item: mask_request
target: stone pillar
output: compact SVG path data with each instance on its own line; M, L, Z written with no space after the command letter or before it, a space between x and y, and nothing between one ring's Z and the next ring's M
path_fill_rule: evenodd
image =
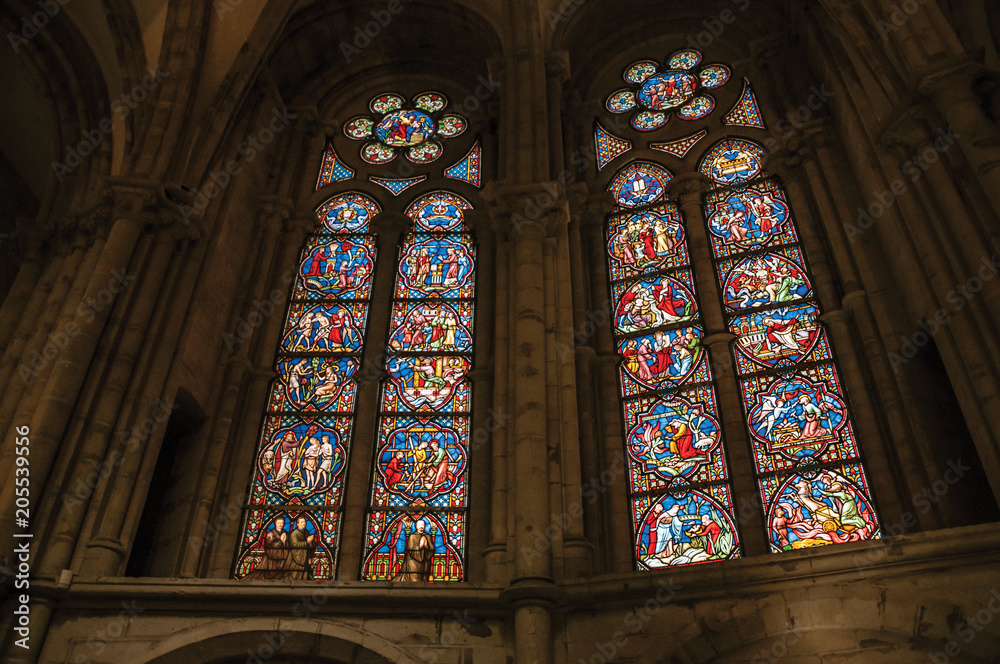
M388 375L386 369L387 349L383 342L389 327L390 312L397 272L397 259L399 248L412 225L411 220L401 213L382 213L372 220L371 229L378 237L378 251L368 323L368 333L358 374L358 386L349 475L346 479L342 515L338 579L346 581L358 580L364 560L364 546L367 541L366 530L369 494L364 488L369 486L375 446L378 439L380 390Z
M511 281L515 271L511 263L509 229L504 219L494 219L492 231L496 240L493 250L495 255L495 271L494 322L492 330L480 324L481 334L495 333L493 365L495 369L494 378L493 410L501 419L490 437L491 466L490 489L490 532L489 543L484 551L486 580L491 583L505 583L509 578L508 561L508 505L510 484L508 480L510 441L512 437L511 421L513 417L508 388L511 381L509 369L512 325L510 313Z
M467 580L474 583L489 579L492 573L488 569L488 553L491 543L491 474L496 458L492 452L496 443L496 434L506 421L505 414L494 409L494 367L497 285L498 280L496 243L488 212L483 209L466 212L466 221L469 228L475 234L476 248L476 314L474 331L473 368L468 375L473 387L469 452L468 493L467 555L466 562Z
M83 475L91 471L95 464L107 469L90 502L86 520L93 525L80 570L81 576L111 576L121 574L135 532L126 527L130 512L141 513L155 461L161 438L171 411L160 402L165 374L150 370L146 377L139 369L147 368L150 358L149 344L157 335L155 315L170 302L164 295L168 272L175 256L189 229L169 213L156 217L159 227L149 228L154 235L151 249L146 256L131 299L133 304L125 314L123 332L114 352L115 361L102 386L102 392L92 411L92 422L84 442L77 473ZM63 539L67 552L79 526L69 517ZM64 557L53 555L49 572L53 574L65 564ZM65 508L80 512L87 501L66 501ZM134 434L147 430L156 436ZM169 361L160 360L161 367L169 367Z
M218 485L224 478L226 456L241 457L229 443L234 429L240 432L249 421L256 424L260 421L248 416L243 422L234 424L234 418L242 411L240 403L257 404L267 399L267 388L274 375L270 367L258 372L249 360L250 339L244 339L238 346L226 345L231 358L226 364L223 391L201 461L197 486L191 487L195 493L188 522L191 526L177 558L176 575L182 578L197 576L207 547L195 544L205 541L206 529L212 521L213 512L229 514L228 505L234 505L241 513L247 496L231 497L227 506L217 506ZM286 282L278 277L283 266L273 267L282 229L288 225L292 203L268 197L261 200L254 225L255 241L251 260L247 262L241 282L251 285L246 291L239 294L231 316L230 330L236 329L238 320L249 310L252 302L271 301L273 305L272 318L263 328L260 336L273 337L275 330L279 335L284 323L284 305L290 294L290 279ZM234 442L255 441L250 447L255 449L257 438L250 429ZM261 355L266 356L267 344L260 343ZM305 226L300 234L290 234L302 236L310 226ZM280 300L271 296L280 294ZM274 292L267 290L270 284Z
M81 318L78 325L79 333L69 339L59 355L30 420L32 443L32 477L34 486L43 487L60 446L61 439L105 325L112 309L110 305L98 311L91 310L92 316ZM109 289L109 284L119 283L121 272L127 268L144 226L146 213L157 201L156 187L145 183L122 183L114 188L115 204L110 233L102 248L92 275L87 284L83 301L96 300ZM14 482L3 482L3 493L0 499L4 512L0 520L0 532L11 532L13 502L8 494L12 496ZM42 491L33 491L32 508L36 505Z
M592 376L590 387L595 405L594 422L597 426L593 434L595 454L589 466L593 469L585 481L599 496L597 501L585 499L584 506L587 514L599 523L598 537L607 572L626 573L634 569L633 543L625 449L622 433L622 416L619 371L621 360L612 336L613 305L611 300L607 264L606 220L614 205L611 193L603 191L587 196L573 196L573 215L581 226L581 238L587 262L591 295L589 320L593 326L593 334L579 340L578 362L588 367L578 373L578 383L584 384L588 375Z
M763 508L760 502L750 441L744 419L741 391L730 350L734 338L725 321L721 294L703 208L704 195L710 190L710 183L707 177L697 171L680 176L671 183L671 199L677 201L683 214L691 261L698 289L701 317L705 332L703 344L707 347L725 436L725 452L727 456L733 494L733 503L740 528L743 555L765 554L769 549L765 538L762 518Z
M510 481L513 488L513 575L507 592L517 597L511 603L515 617L515 661L548 664L552 661L551 594L555 587L553 582L552 547L559 527L551 521L548 460L554 441L548 441L547 417L550 408L557 408L547 397L546 327L555 323L546 318L544 242L549 228L548 217L566 212L552 207L554 202L544 184L516 187L492 187L483 193L493 204L494 225L511 229L507 243L512 259L512 286L510 294L510 311L513 336L509 366L516 387L511 396L513 405L509 453L512 457L514 479ZM523 211L532 209L533 204L542 210L541 218L526 219ZM547 204L540 203L548 195Z

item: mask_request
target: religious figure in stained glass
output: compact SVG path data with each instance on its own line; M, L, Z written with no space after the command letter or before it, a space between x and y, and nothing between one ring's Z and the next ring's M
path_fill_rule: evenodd
M465 214L472 206L456 193L436 191L417 198L405 211L413 226L400 251L386 362L387 378L382 385L380 432L375 452L363 578L411 582L458 581L464 577L465 530L472 384L467 375L472 367L475 275L475 249L465 224Z
M631 126L638 131L653 131L665 125L669 120L672 113L685 120L697 120L708 116L715 109L715 100L704 91L720 87L728 81L731 75L729 68L720 64L707 65L699 68L702 58L701 52L691 49L683 49L668 57L662 67L654 60L643 60L632 64L623 72L623 78L631 87L614 92L607 100L606 109L613 113L626 113L632 111Z
M369 107L373 115L356 116L344 124L344 132L347 137L356 140L368 140L361 152L362 159L369 163L378 165L391 162L401 150L409 160L420 165L436 161L444 152L441 140L453 138L463 133L468 127L466 120L460 115L443 113L449 102L443 94L435 92L426 92L414 96L409 103L400 95L393 93L384 93L372 99Z
M734 356L740 376L741 390L763 504L768 515L768 536L774 552L880 537L880 533L851 421L849 409L823 326L790 207L780 183L763 170L766 159L764 148L748 139L726 138L710 148L701 160L700 169L716 186L705 198L705 211L724 299L728 329L735 335Z
M865 492L840 473L830 470L789 477L779 489L768 516L771 544L774 550L789 550L871 539L879 534L879 526Z
M700 404L692 404L679 398L668 401L659 401L647 410L636 414L637 423L627 433L628 454L648 473L653 473L667 480L694 474L700 467L708 462L713 451L717 449L721 440L719 424L712 416L706 413Z
M724 509L709 496L698 491L669 495L654 502L641 516L638 522L636 547L637 559L642 568L652 569L729 559L737 554L735 530L731 519Z
M305 241L275 364L277 378L273 381L257 449L236 569L237 578L298 580L334 578L341 503L351 442L357 388L356 377L363 345L376 252L373 237L365 235L371 219L381 211L377 203L361 192L347 192L331 197L317 208L317 230Z

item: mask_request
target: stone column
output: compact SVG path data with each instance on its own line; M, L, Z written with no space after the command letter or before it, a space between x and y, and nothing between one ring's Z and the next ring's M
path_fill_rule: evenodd
M81 576L111 576L121 574L134 533L125 527L130 512L141 513L159 445L149 434L136 435L136 431L154 433L157 442L161 438L171 411L161 406L162 380L166 378L151 369L146 377L134 369L148 367L156 363L150 356L149 344L156 334L155 315L169 303L164 291L168 273L178 248L190 229L169 213L155 217L157 225L150 229L154 235L151 249L145 259L132 296L132 306L125 314L124 330L114 352L114 363L103 384L102 392L92 411L92 422L85 439L77 473L86 474L97 464L106 470L89 503L87 521L93 525L80 570ZM70 517L66 522L65 545L68 552L79 528ZM66 501L65 508L79 512L88 501ZM65 559L54 554L50 571L54 574ZM162 367L169 366L169 357L160 361ZM139 472L143 466L148 466L148 473Z
M498 428L491 434L490 521L490 538L484 553L487 581L491 583L505 583L509 578L508 561L508 505L510 484L508 480L510 441L512 437L511 421L513 417L509 394L510 374L509 370L511 333L510 299L513 270L511 263L508 225L498 218L494 220L492 230L495 240L495 272L494 321L492 329L480 325L483 334L495 333L494 350L494 380L493 411L502 419L497 422Z
M951 129L954 137L961 146L996 213L1000 217L1000 131L983 112L981 103L973 91L973 82L983 71L981 66L963 56L947 62L936 71L927 74L920 80L919 89L922 94L926 95Z
M220 447L230 452L222 457L225 490L220 494L228 497L228 503L239 502L244 510L247 497L245 492L253 466L259 438L260 415L266 407L271 383L277 375L274 369L276 351L284 324L282 305L276 305L276 318L263 327L255 346L250 338L242 340L247 348L245 361L250 366L244 369L244 383L239 389L242 419L228 431L217 434ZM297 276L301 252L307 235L315 230L319 222L312 211L306 211L282 220L282 229L270 270L268 282L274 289L283 291L286 300L291 297L293 285ZM223 536L216 538L207 564L211 576L222 577L230 574L234 557L237 553L241 523L237 522ZM276 207L271 216L281 218L282 214ZM191 569L192 561L182 568L185 572ZM276 224L277 218L266 222ZM243 313L235 313L237 318Z
M380 390L388 375L386 369L387 349L384 343L389 326L390 312L397 272L397 256L404 237L412 225L411 220L401 213L382 213L372 220L371 228L378 238L378 250L369 315L368 332L358 376L358 387L349 473L346 477L340 539L338 579L346 581L358 580L364 560L369 492L365 489L370 485L373 459L379 433L379 414Z
M606 560L605 566L608 572L626 573L634 569L632 529L630 525L632 511L629 503L628 470L626 466L622 426L619 368L621 361L612 334L614 307L611 300L607 262L606 219L615 204L610 193L602 190L589 196L573 196L573 215L579 222L588 265L591 296L589 320L593 327L593 333L579 340L578 363L586 363L588 369L579 371L578 380L582 385L588 374L592 376L591 388L596 405L594 417L597 428L593 434L595 454L591 463L592 473L586 476L585 487L598 495L597 501L585 499L584 506L587 514L593 514L600 527L601 554Z
M734 509L739 523L743 554L747 556L767 553L769 549L764 535L763 508L760 501L751 446L744 417L741 390L730 349L735 337L729 331L723 311L723 301L715 269L714 259L703 210L704 195L710 190L709 179L702 174L696 172L680 176L671 183L671 199L679 203L683 215L693 271L698 289L701 317L705 332L703 343L707 348L725 437L724 446L728 462Z
M32 470L33 486L44 487L59 448L61 439L105 325L112 309L110 305L80 320L78 325L79 333L68 340L58 357L30 421L30 429L32 440ZM127 268L144 226L146 210L155 205L158 197L155 186L143 183L122 183L114 188L115 204L110 233L102 248L92 275L87 284L83 301L96 300L109 289L109 284L119 283L121 272ZM0 503L5 508L0 523L3 532L9 532L13 516L13 501L7 496L13 492L13 482L4 482ZM32 493L32 507L36 506L41 490Z
M236 509L216 505L219 481L225 479L225 456L244 456L235 453L235 445L229 445L234 429L241 431L248 422L259 423L258 419L246 416L242 422L234 423L234 418L244 411L240 405L266 403L268 385L275 375L272 369L257 371L248 357L251 345L249 339L234 338L226 344L230 357L224 368L223 392L200 464L201 470L196 486L190 489L196 493L188 520L189 530L177 558L176 573L181 578L197 576L206 547L193 545L205 540L205 529L213 522L212 515L243 510L247 496L230 497L229 501ZM255 241L251 260L247 262L241 283L251 284L249 288L238 297L231 316L229 330L237 330L238 322L251 307L252 302L272 301L271 319L263 328L259 336L273 337L280 334L284 324L284 306L290 294L290 281L283 283L279 276L283 266L274 266L282 229L288 225L291 209L291 202L268 197L261 200L254 225ZM249 447L254 448L258 437L248 430L245 437L239 437L234 442L255 441ZM260 343L261 355L266 357L268 345ZM310 226L306 226L300 234L290 233L301 237Z
M505 413L494 411L494 367L497 285L498 280L496 243L488 211L474 210L466 213L467 226L475 234L476 248L476 314L474 331L473 368L468 375L473 387L469 450L468 491L467 557L466 561L467 579L471 582L481 582L492 575L488 568L488 551L491 544L491 472L496 459L493 453L498 430L506 421Z
M549 474L548 458L551 452L547 423L548 409L556 407L547 400L546 327L552 323L546 318L544 244L548 231L547 216L561 212L551 209L552 199L544 184L515 187L493 187L483 193L494 204L495 225L510 228L508 244L512 258L512 288L510 294L510 311L513 337L509 367L516 386L511 396L513 404L510 445L513 467L513 576L504 597L514 610L516 661L546 664L552 661L551 596L554 591L552 560L553 534L558 535L550 513ZM542 217L526 218L524 210L542 209ZM550 196L546 205L539 203L546 195Z

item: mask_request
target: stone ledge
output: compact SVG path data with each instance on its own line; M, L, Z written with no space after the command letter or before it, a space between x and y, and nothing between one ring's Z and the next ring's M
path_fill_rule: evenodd
M860 582L930 572L944 568L984 566L996 570L996 553L1000 546L1000 522L903 536L888 544L877 546L862 542L657 572L609 575L581 581L567 581L551 586L556 611L569 612L597 605L632 605L663 593L664 583L670 590L671 602L695 602L828 584ZM129 597L151 610L191 610L237 614L257 614L263 606L291 604L324 597L316 613L385 613L387 606L403 614L408 610L425 611L429 599L442 613L466 608L488 615L505 615L512 589L495 584L436 584L425 586L364 582L292 583L222 579L184 579L103 577L74 579L59 609L119 610L122 597ZM877 549L878 557L867 555Z

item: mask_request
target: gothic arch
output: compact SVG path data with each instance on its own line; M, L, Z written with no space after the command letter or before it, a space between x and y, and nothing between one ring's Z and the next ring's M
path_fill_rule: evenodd
M193 660L221 664L247 661L248 652L257 652L264 662L277 655L288 662L305 661L329 664L421 664L420 660L397 647L388 640L373 633L328 620L292 619L281 621L261 617L256 618L213 621L172 635L158 644L145 660L145 664L184 664ZM281 650L276 652L272 645L281 637Z

